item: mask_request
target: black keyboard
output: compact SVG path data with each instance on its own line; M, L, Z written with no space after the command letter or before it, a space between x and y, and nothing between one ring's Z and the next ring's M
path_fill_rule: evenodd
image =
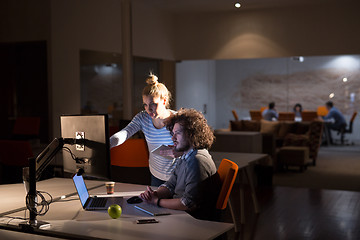
M91 208L96 207L105 207L107 200L107 198L92 198L92 200L90 206Z

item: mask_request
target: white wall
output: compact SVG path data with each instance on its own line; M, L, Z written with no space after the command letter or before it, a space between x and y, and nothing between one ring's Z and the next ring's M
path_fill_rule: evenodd
M176 108L178 109L182 107L187 108L193 108L204 113L205 116L208 121L209 125L215 128L216 120L216 111L215 103L216 99L215 84L215 61L209 60L200 60L198 61L187 61L181 62L176 64Z

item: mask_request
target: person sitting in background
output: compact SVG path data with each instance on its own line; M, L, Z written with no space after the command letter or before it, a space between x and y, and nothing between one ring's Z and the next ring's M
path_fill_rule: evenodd
M302 117L301 112L302 114L302 105L300 103L296 103L293 109L294 114L295 112L295 117L299 117L300 118Z
M212 130L208 125L206 120L201 113L193 109L181 109L170 120L166 125L172 134L175 150L179 152L183 152L183 154L179 159L176 167L171 175L170 179L159 187L155 192L148 186L145 192L139 195L141 198L152 204L171 209L186 211L193 216L200 219L217 220L216 202L221 188L221 182L216 167L212 158L207 149L210 148L215 138Z
M347 126L346 121L343 115L338 109L334 107L334 105L332 101L328 101L326 104L326 107L329 111L327 115L322 118L326 121L327 121L326 126L327 126L329 139L331 144L333 143L331 135L331 130L340 131Z
M295 119L293 120L300 122L298 121L302 121L302 105L300 103L296 103L293 109L294 115L295 113Z
M273 102L269 103L268 108L269 109L264 110L262 114L264 120L273 121L278 119L278 114L275 108L275 104L276 103Z

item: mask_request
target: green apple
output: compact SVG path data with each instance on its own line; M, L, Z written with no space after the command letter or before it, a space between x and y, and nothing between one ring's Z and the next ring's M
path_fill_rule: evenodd
M122 208L117 204L112 204L112 205L108 207L108 213L111 218L115 219L120 217L122 213Z

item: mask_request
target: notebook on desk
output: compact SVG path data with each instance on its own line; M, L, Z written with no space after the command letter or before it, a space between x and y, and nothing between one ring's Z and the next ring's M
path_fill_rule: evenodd
M149 204L144 202L144 203L138 205L134 205L135 208L148 214L152 216L170 215L171 214L168 209L159 207L154 205Z
M102 196L90 196L89 194L83 178L82 175L80 175L74 174L73 179L74 184L81 202L83 209L88 210L106 210L110 205L115 204L121 205L123 200L123 198L122 197Z

